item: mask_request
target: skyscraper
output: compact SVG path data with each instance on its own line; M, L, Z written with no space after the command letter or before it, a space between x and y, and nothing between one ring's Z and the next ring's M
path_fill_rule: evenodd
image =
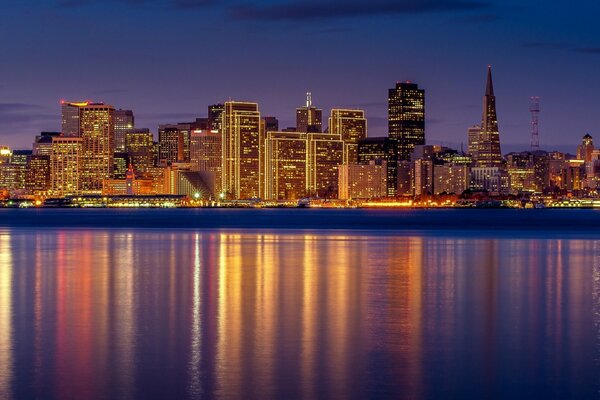
M397 194L398 174L398 145L396 140L385 137L369 137L358 141L358 162L361 164L369 164L371 161L386 160L387 178L387 196L394 196Z
M61 103L61 129L63 136L68 137L79 137L81 132L80 129L80 112L82 107L88 106L89 102L69 102L62 100Z
M26 173L25 178L25 188L33 194L43 194L49 189L50 181L50 155L30 155L27 159Z
M322 132L322 110L317 108L312 105L312 96L310 92L307 95L306 106L304 107L297 108L296 113L296 130L299 132L318 133Z
M194 171L211 173L214 178L214 185L212 185L217 193L220 193L222 185L221 183L222 169L222 135L217 131L203 130L193 131L191 135L190 146L190 162Z
M404 83L398 82L395 88L389 89L388 104L388 131L390 139L395 139L398 143L398 154L399 160L409 160L415 145L425 145L425 91L419 88L417 84L408 82Z
M133 111L129 110L118 109L114 111L114 115L115 125L114 129L115 131L115 152L123 152L125 149L125 135L127 131L134 129L134 116Z
M261 158L263 142L260 113L257 103L229 101L224 104L222 123L222 192L230 198L241 199L259 198L262 193L262 183Z
M594 149L593 139L591 135L587 134L582 138L582 143L578 146L577 151L577 158L586 162L590 162L592 159L592 153Z
M125 150L129 155L131 164L133 165L134 171L144 173L151 169L155 163L155 159L153 151L153 146L154 146L152 133L147 129L134 129L125 133Z
M80 187L80 169L81 165L80 156L82 152L82 143L83 139L71 137L56 137L52 139L52 152L50 158L50 187L52 195L59 196L78 194Z
M91 103L80 109L80 127L82 142L82 158L80 185L82 192L86 194L100 194L102 190L102 180L112 178L114 151L114 107L100 103Z
M190 158L189 152L191 128L191 124L185 123L181 123L177 124L165 124L159 126L159 161L169 163L180 162L189 162Z
M338 166L344 163L344 143L339 135L324 133L307 133L307 172L308 170L307 185L308 193L312 196L316 196L326 198L336 198L338 195L338 183L339 175Z
M275 117L269 116L265 116L267 117L264 117L265 128L265 132L275 132L279 131L279 122L277 118Z
M307 134L298 132L278 132L270 131L266 133L265 154L265 198L276 200L289 200L301 198L306 196L307 188Z
M209 106L208 107L208 119L209 129L221 132L222 124L222 114L224 110L224 104L214 104Z
M345 145L345 164L354 164L358 162L358 141L367 137L367 120L364 111L362 110L332 109L329 119L328 133L340 135Z
M496 99L494 94L491 70L491 66L488 66L486 89L483 99L483 111L481 127L477 149L477 153L474 158L477 167L502 167L502 157L500 145L498 124L496 110Z
M478 150L479 138L480 140L481 126L479 125L474 125L469 127L467 131L468 141L468 153L473 159L477 158Z

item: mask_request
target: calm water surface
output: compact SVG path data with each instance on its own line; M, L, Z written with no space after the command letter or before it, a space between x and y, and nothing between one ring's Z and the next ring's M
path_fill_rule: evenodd
M412 225L324 230L316 227L333 214L361 220L373 215L356 210L299 215L315 224L311 229L257 229L173 226L173 218L195 219L199 214L186 210L125 213L107 210L43 210L46 214L24 210L0 211L0 399L232 399L239 398L290 399L360 399L364 398L429 399L537 398L552 399L600 398L600 237L593 228L600 214L586 211L557 214L505 214L425 211L415 215L435 221L444 219L446 228L428 232ZM530 230L514 225L498 231L465 229L474 216L494 220L533 220L549 229ZM200 214L218 220L260 221L261 211ZM569 215L588 224L586 232L552 227L551 219L569 221ZM137 225L110 228L112 221L133 216ZM93 229L82 222L87 218L106 222ZM284 220L288 211L273 212L269 219ZM375 214L391 221L396 214Z

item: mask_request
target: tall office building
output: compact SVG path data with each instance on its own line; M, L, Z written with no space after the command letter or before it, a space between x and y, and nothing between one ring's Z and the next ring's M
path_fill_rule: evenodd
M155 165L155 161L153 136L149 129L134 129L125 133L125 152L129 154L130 161L133 166L135 172L145 173Z
M279 131L279 123L278 118L270 116L266 116L268 117L264 117L265 131L266 132L275 132Z
M224 104L214 104L209 106L208 107L208 119L209 129L221 132L222 126L222 114L224 110Z
M278 132L270 131L266 133L265 152L265 198L272 200L292 200L301 198L306 196L307 192L307 148L308 142L306 133L288 132Z
M135 128L133 111L119 109L114 111L114 116L115 124L114 122L115 140L115 147L114 152L121 152L125 151L125 133Z
M100 103L91 103L80 109L80 127L82 142L82 146L80 187L82 192L86 194L100 194L102 190L102 180L112 178L114 152L114 107Z
M158 134L159 163L174 163L183 159L183 138L177 126L173 124L165 124L159 125Z
M262 182L261 159L263 143L260 114L257 103L228 101L224 105L222 124L222 191L228 198L241 199L259 198L262 194Z
M386 183L387 185L387 196L394 196L397 194L398 174L398 146L396 140L385 137L370 137L358 141L358 164L368 164L372 161L376 161L381 160L386 161L387 177Z
M71 137L54 137L52 143L52 152L50 158L50 189L53 196L61 197L61 196L78 194L80 189L80 176L82 147L83 139Z
M33 155L45 155L49 157L51 153L52 145L52 139L55 137L60 137L62 132L41 132L41 134L35 137L35 142L33 143L32 152Z
M478 152L479 140L481 132L481 125L474 125L469 127L467 131L468 139L468 153L472 158L476 159Z
M192 131L190 143L190 162L194 171L211 173L214 178L214 187L216 192L220 192L222 185L221 181L222 171L222 135L218 131L204 130Z
M481 130L477 147L477 153L474 158L476 167L502 167L502 157L500 145L498 124L496 110L496 99L494 94L491 70L491 66L488 66L486 90L483 100L483 113L482 117Z
M312 96L310 92L307 95L306 106L304 107L297 108L296 113L296 131L300 132L317 133L322 132L322 110L317 108L312 105Z
M73 102L61 101L61 129L63 136L68 137L79 137L81 133L80 126L80 112L83 107L86 107L91 103L87 102Z
M584 161L589 163L592 159L592 152L595 150L592 135L586 134L582 139L582 143L578 146L577 151L577 158Z
M181 123L177 124L165 124L159 126L159 161L169 163L180 162L189 162L190 158L190 146L191 124L185 123Z
M398 145L398 154L399 160L409 160L415 145L425 145L425 91L419 88L417 84L408 82L404 83L398 82L394 88L389 89L388 104L388 129L389 137L397 141Z
M328 132L332 134L340 135L345 145L345 164L354 164L358 162L358 141L367 137L367 120L364 111L362 110L332 109L329 118Z
M30 192L34 194L44 194L50 187L50 155L30 155L27 160L25 179L25 188Z
M344 163L344 143L340 136L326 133L307 133L307 169L308 173L307 184L307 190L310 195L326 198L336 198L338 195L338 181L339 177L338 166Z

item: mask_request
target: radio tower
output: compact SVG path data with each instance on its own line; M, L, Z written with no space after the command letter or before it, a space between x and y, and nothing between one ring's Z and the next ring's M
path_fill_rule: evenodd
M539 150L539 121L540 105L538 96L532 96L530 105L531 121L531 150L535 151Z

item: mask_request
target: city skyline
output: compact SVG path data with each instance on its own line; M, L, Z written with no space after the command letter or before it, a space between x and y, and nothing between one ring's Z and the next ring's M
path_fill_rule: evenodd
M283 127L294 125L294 110L304 103L304 93L311 91L314 105L322 109L358 107L366 110L371 137L386 136L386 91L394 81L415 81L428 92L427 141L458 147L465 139L466 129L479 121L480 78L483 66L494 65L498 102L498 115L506 151L528 148L530 126L529 97L541 96L540 137L541 147L548 150L568 145L588 132L594 135L599 122L595 109L594 89L600 82L596 70L598 27L592 23L600 5L585 1L567 14L558 2L545 2L543 7L510 0L499 6L487 1L425 1L414 11L404 1L346 2L330 9L322 6L307 7L295 2L256 1L242 9L244 2L156 1L113 1L102 3L46 0L34 3L10 1L3 4L0 32L13 39L1 45L4 58L0 80L0 142L21 149L40 130L58 130L57 100L90 98L136 111L136 125L155 131L160 123L176 123L204 115L204 105L232 99L259 102L264 115L277 115ZM27 31L28 24L41 28ZM408 34L412 40L397 41Z

